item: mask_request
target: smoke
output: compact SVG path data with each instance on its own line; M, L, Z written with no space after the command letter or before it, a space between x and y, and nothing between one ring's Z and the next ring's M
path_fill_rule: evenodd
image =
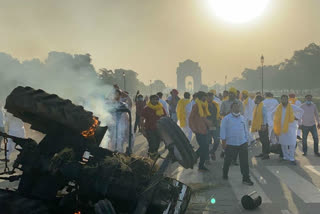
M91 59L89 54L81 55L73 55L62 52L50 52L47 59L43 62L38 59L27 60L21 62L17 59L5 53L0 53L0 103L5 103L5 99L16 86L29 86L36 89L42 89L49 93L57 94L59 96L65 99L70 99L73 103L84 106L86 110L92 111L94 115L99 117L102 126L112 123L112 118L109 112L113 107L105 103L105 98L113 93L113 87L101 83L98 78L94 67L91 63Z

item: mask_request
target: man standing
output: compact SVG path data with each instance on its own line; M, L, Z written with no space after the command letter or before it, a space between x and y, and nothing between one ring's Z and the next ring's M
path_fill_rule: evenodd
M257 95L255 99L255 103L256 105L253 112L253 119L252 123L251 132L257 132L259 133L259 137L262 144L262 153L256 156L256 157L260 157L264 160L269 158L270 143L268 135L267 112L262 101L263 101L263 97L261 95Z
M211 124L207 118L210 114L208 107L207 99L207 95L205 92L201 91L197 93L197 99L195 100L196 104L193 106L189 119L189 125L194 134L195 132L197 142L200 148L196 151L200 158L199 165L199 170L201 170L208 171L208 170L205 166L205 161L209 159L209 138L208 131Z
M240 167L243 178L242 180L244 184L252 186L254 184L251 180L249 174L248 151L248 135L249 137L248 129L246 126L246 122L244 118L240 113L240 103L233 103L231 107L231 113L224 117L221 124L220 136L222 140L222 146L225 150L225 155L223 169L223 179L228 179L228 173L230 165L235 155L239 153L240 163Z
M110 100L106 101L115 108L111 115L112 117L112 121L114 121L114 123L108 125L108 129L109 137L107 143L107 148L113 151L124 152L125 144L126 143L128 143L129 137L128 133L129 127L129 118L127 114L116 110L123 108L128 108L128 104L124 102L121 101L121 96L122 92L118 89L115 89L114 93L114 97Z
M228 95L228 99L222 102L220 109L220 115L224 117L230 113L231 113L231 106L234 102L239 104L240 108L240 113L243 114L243 107L241 101L240 102L237 98L236 100L237 94L237 90L235 88L231 87L229 90Z
M266 109L267 113L267 117L268 117L267 121L268 125L268 133L271 145L272 144L276 144L277 142L277 140L273 130L273 121L272 112L276 109L279 104L279 103L274 97L273 99L273 94L269 92L266 92L265 95L266 98L263 100L263 104Z
M169 115L169 110L167 102L164 100L163 99L163 93L162 92L158 92L157 95L159 97L159 101L163 106L165 110L167 115Z
M174 88L171 92L171 97L170 95L167 99L167 103L169 104L169 114L171 119L175 122L177 122L178 118L177 120L177 115L176 110L177 104L180 99L178 96L178 91L175 89Z
M139 128L139 132L141 132L140 121L141 115L144 108L146 104L146 102L144 100L143 95L139 94L138 95L139 91L138 90L137 94L136 99L135 97L136 111L136 116L134 128L134 133L136 133L138 126Z
M228 95L228 99L222 102L220 109L220 115L223 117L231 113L231 106L233 103L237 103L240 107L240 114L244 115L243 114L243 106L241 101L237 99L236 100L237 94L237 89L236 89L233 87L232 86L229 90ZM232 163L234 164L232 165L238 165L237 160L238 154L235 154L234 159Z
M296 165L295 158L296 138L298 126L298 120L301 119L304 112L301 108L295 105L291 105L288 101L288 95L281 95L281 103L275 110L272 114L274 117L274 132L279 138L279 142L281 146L283 154L283 159L290 161L294 165Z
M223 97L222 101L225 101L229 99L228 95L228 91L226 90L224 90L223 93Z
M150 100L147 104L147 106L143 109L141 117L141 126L143 135L147 138L148 144L149 146L148 153L151 158L156 158L158 154L158 151L161 140L161 138L157 130L157 121L162 117L166 116L165 110L159 101L159 97L156 95L150 95Z
M295 94L294 93L290 93L292 94L289 94L289 103L293 105L296 105L300 107L302 103L297 99ZM297 134L297 139L302 140L301 135L301 131L302 130L298 129ZM300 123L302 122L300 121L299 121Z
M301 125L302 133L303 151L303 155L306 156L307 154L307 139L309 132L311 132L314 142L314 154L319 157L320 156L318 148L318 135L317 128L319 129L320 128L320 124L318 111L316 106L312 101L312 95L306 95L305 97L306 101L305 103L301 105L301 107L304 111L304 113L302 117ZM316 123L317 121L317 125L316 127Z
M220 115L219 111L220 111L218 103L214 101L214 94L209 92L208 95L207 102L208 100L208 108L211 115L206 118L211 122L212 125L209 128L209 144L212 140L210 139L213 139L213 146L209 153L210 153L211 157L212 160L216 160L216 156L215 153L220 143Z
M249 130L250 127L252 122L253 112L255 105L254 101L249 97L249 94L247 90L243 90L241 94L242 96L241 95L244 110L244 114L243 115L245 119L247 126L249 135L249 139L248 143L249 145L253 142L254 142L253 138Z
M190 142L192 137L192 132L189 126L189 124L187 116L187 111L186 107L190 102L190 93L186 92L184 94L184 99L180 99L177 105L177 117L181 128L189 140Z

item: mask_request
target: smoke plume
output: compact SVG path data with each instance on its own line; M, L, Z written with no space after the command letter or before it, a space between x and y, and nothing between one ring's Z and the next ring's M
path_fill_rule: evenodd
M65 99L70 99L73 103L84 106L86 110L92 111L96 117L97 115L104 126L112 122L112 121L109 111L112 107L105 105L105 97L111 95L113 88L110 86L103 84L98 80L94 66L91 63L91 59L89 54L81 55L73 55L62 52L50 52L46 60L42 62L38 59L27 60L21 62L17 59L5 53L0 53L0 103L5 103L5 99L14 88L18 86L29 86L38 89L42 89L49 93L53 93Z

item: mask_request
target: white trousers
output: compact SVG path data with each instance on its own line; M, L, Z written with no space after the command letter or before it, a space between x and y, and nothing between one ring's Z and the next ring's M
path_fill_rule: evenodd
M303 130L299 129L297 131L297 136L303 137L302 136L302 131Z
M283 159L285 160L294 161L295 159L295 145L281 145L282 150L283 154Z
M189 126L185 126L187 127L183 127L181 128L182 130L185 134L191 143L192 137L192 131Z
M277 144L278 142L277 136L275 134L273 128L273 126L269 126L271 127L268 127L269 136L270 144Z

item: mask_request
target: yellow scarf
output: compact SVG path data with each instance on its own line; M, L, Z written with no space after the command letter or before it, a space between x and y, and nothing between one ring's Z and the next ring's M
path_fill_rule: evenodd
M247 97L243 102L243 111L245 111L245 108L248 103L249 97Z
M229 96L227 96L223 98L223 101L225 101L229 99Z
M200 118L201 117L206 117L211 115L208 108L208 102L206 101L204 102L200 100L197 98L195 101L198 107L199 111Z
M251 132L256 132L261 130L261 126L263 125L263 102L260 102L258 106L257 104L254 109L253 121L252 122Z
M289 103L291 104L295 104L297 100L297 98L289 98Z
M164 114L163 107L161 103L159 101L157 105L152 105L150 101L147 103L147 105L150 109L151 107L151 109L156 111L156 115L159 116L163 116Z
M290 103L289 102L286 108L286 115L285 115L283 127L281 127L282 117L282 113L283 105L281 104L279 104L276 110L274 117L274 131L277 136L279 136L283 133L287 133L288 132L289 124L290 123L294 122L295 118L292 107Z
M180 122L180 127L185 127L186 125L186 105L190 103L190 100L188 99L180 99L177 105L177 117Z
M217 110L216 119L219 120L220 118L220 108L219 104L215 101L212 101L212 102L215 106Z

